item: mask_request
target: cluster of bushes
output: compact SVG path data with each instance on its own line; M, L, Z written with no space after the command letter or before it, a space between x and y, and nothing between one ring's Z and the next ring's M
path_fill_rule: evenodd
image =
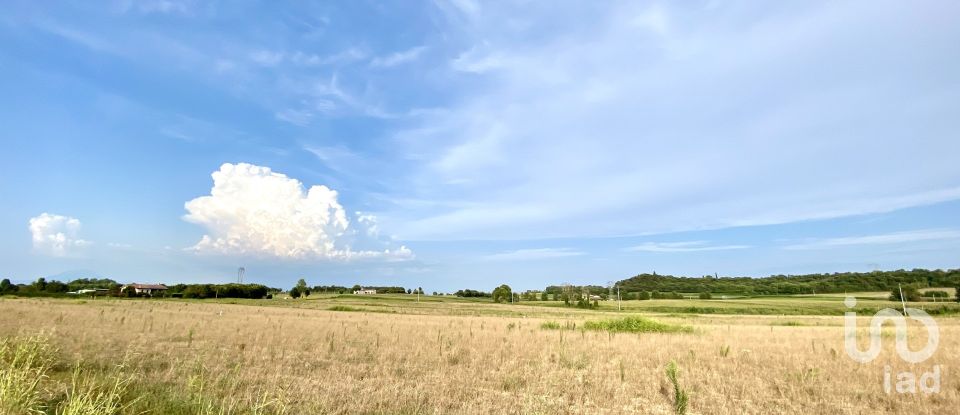
M463 289L458 291L454 294L458 297L492 297L491 293L474 290L468 289Z
M379 294L411 294L416 293L411 289L407 289L403 287L395 286L364 286L363 288L371 289L375 289ZM353 289L360 289L360 285L355 285Z
M312 291L310 292L321 293L342 294L353 293L348 287L342 286L331 285L329 286L313 286L310 290Z
M245 284L231 283L229 284L179 284L169 287L168 295L175 296L180 296L184 298L204 299L209 298L238 298L253 299L272 298L272 294L280 290L272 289L260 284Z
M508 285L504 284L497 287L493 290L491 296L494 302L511 302L514 300L512 290Z
M904 301L917 302L922 301L926 298L927 299L947 300L950 296L948 292L939 290L934 290L925 292L921 292L916 285L908 285L904 286L898 287L892 289L889 299L892 301ZM960 293L960 285L956 288ZM960 303L960 297L956 300Z

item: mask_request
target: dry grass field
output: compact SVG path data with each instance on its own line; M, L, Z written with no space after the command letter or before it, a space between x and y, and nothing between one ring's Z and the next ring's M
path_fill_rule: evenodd
M4 369L0 378L17 375L11 351L33 339L49 347L38 354L48 369L20 375L41 380L34 391L36 408L47 413L263 414L350 413L381 414L509 413L513 414L602 413L675 414L674 387L665 375L669 362L676 362L678 386L689 395L688 414L874 414L954 414L960 406L960 360L960 318L936 316L941 333L939 350L930 360L914 366L901 362L894 351L892 331L884 333L883 353L871 364L858 364L844 354L842 316L683 314L644 313L650 319L690 331L629 333L582 329L587 321L603 321L637 313L615 313L608 304L598 311L528 305L500 305L478 302L438 301L426 298L420 303L386 297L366 298L217 302L153 300L68 300L0 298L0 337L7 352L0 351ZM883 387L883 367L890 364L895 372L910 370L918 374L941 364L941 391L935 394L885 394ZM0 413L26 413L11 404L11 387L0 380ZM911 342L916 350L926 336ZM92 403L82 411L81 397Z

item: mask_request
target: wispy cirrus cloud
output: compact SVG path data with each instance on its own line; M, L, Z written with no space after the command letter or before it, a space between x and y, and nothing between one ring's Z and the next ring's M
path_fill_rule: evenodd
M682 242L647 242L640 245L624 248L624 251L633 252L660 252L664 253L671 252L687 252L732 250L745 249L752 247L748 245L711 245L706 241L684 241Z
M534 248L532 249L521 249L488 255L483 258L490 261L518 261L541 260L580 256L585 255L585 253L571 248Z
M457 200L462 208L398 213L397 235L412 239L520 239L618 236L784 223L884 212L960 199L960 170L947 168L960 145L950 134L960 128L950 98L960 92L954 79L960 64L948 39L960 30L930 16L933 10L899 5L866 10L854 4L809 4L787 11L780 4L761 10L725 5L702 9L667 3L656 7L639 3L579 3L562 7L527 2L474 5L440 2L450 21L449 31L461 44L441 67L459 97L440 114L422 118L422 123L396 135L424 162L410 169L417 199ZM891 57L905 54L942 64L907 66ZM918 108L900 116L876 117L880 114L900 114L901 102L914 102ZM929 38L917 34L917 25L935 25ZM878 163L896 161L910 169L882 169ZM829 70L817 66L815 62L833 61ZM925 137L922 146L907 137ZM864 52L854 59L850 49ZM864 64L874 70L863 76ZM922 131L904 133L917 125Z
M960 230L952 229L927 229L871 235L854 236L831 238L825 238L809 239L803 242L784 246L782 248L788 250L814 250L866 245L890 245L929 241L950 240L960 239Z
M381 57L374 58L370 64L375 67L391 67L416 60L427 48L424 46L418 46L406 50L397 52Z

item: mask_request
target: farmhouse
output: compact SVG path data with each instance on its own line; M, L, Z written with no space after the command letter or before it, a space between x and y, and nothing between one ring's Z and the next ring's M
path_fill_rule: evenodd
M169 288L162 284L146 284L132 283L121 287L121 292L126 290L131 289L137 294L143 294L152 296L155 294L161 294Z
M354 294L359 295L370 295L375 294L377 293L376 289L366 289L362 288L354 291Z

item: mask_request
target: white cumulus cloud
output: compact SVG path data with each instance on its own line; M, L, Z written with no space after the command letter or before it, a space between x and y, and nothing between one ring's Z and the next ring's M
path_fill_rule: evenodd
M38 252L53 256L67 256L73 254L77 248L89 245L89 241L79 239L78 234L82 223L76 218L55 214L43 213L29 220L29 226L32 236L33 247Z
M198 252L234 255L249 255L287 259L340 259L379 258L395 260L412 258L413 254L406 246L390 249L388 241L374 240L377 231L363 230L365 224L375 223L373 215L364 215L352 226L345 210L338 201L338 192L322 185L312 186L306 190L300 181L265 167L243 163L233 164L226 163L212 175L214 182L210 195L199 197L185 203L185 220L202 226L208 231L192 249ZM355 249L357 245L378 245L380 249Z

